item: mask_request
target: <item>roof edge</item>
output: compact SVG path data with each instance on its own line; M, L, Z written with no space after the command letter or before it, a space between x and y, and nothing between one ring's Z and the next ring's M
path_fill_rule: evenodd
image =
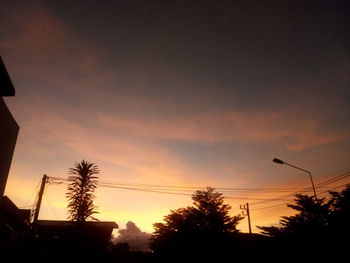
M4 63L1 56L0 57L0 96L4 97L7 96L15 96L15 89L9 75L7 71Z

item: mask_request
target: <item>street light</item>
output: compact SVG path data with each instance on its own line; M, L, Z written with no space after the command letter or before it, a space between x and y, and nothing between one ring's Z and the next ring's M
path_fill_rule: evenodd
M308 173L310 178L314 194L316 202L318 200L317 197L316 192L313 181L312 177L311 172L308 171L301 168L285 162L277 158L274 158L273 161L274 162L278 164L285 164L294 168L298 169L307 173Z

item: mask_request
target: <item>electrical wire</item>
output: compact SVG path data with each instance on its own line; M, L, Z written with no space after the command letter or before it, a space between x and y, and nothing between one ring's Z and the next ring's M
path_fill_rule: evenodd
M251 200L258 201L250 204L253 205L257 205L272 202L279 202L283 201L285 206L285 202L292 201L294 196L312 190L312 187L296 187L274 188L245 188L223 187L213 187L217 190L223 193L234 193L242 195L250 194L260 194L258 195L267 194L272 194L284 192L288 194L276 196L271 198L262 198L245 196L241 197L229 196L222 196L227 199L238 200ZM102 187L121 189L128 190L175 195L188 196L192 196L192 193L185 193L206 189L206 187L180 186L172 185L161 185L155 184L135 183L117 182L109 181L101 181L98 185ZM350 172L348 171L337 176L326 180L316 185L315 188L319 189L336 182L344 179L350 176ZM57 182L70 182L70 178L49 177L50 181ZM322 194L331 191L328 189L318 194ZM267 208L279 206L283 204L268 206ZM344 186L344 185L335 187L338 188ZM264 208L255 208L259 210Z
M30 196L27 200L24 206L25 207L33 207L33 205L28 205L29 202L37 191L38 187L39 188L41 181L42 180L40 180L32 192Z
M179 193L163 191L150 190L138 188L127 187L115 186L111 185L107 185L99 184L99 186L111 188L124 189L129 190L140 191L147 192L160 193L167 194L182 195L191 196L191 194Z
M286 205L284 202L283 204L271 205L271 206L256 208L250 209L250 211L262 210L267 209L278 207L282 206L286 206Z
M340 180L342 180L350 176L350 172L345 172L335 177L324 181L316 185L315 188L317 189L326 185L327 185L331 184ZM312 189L312 187L306 187L301 191L297 191L290 194L280 196L273 198L269 199L271 200L266 200L266 202L278 201L279 200L290 197L294 196L297 194L306 193L304 192L311 191ZM265 203L265 201L261 201L261 202L252 203L255 204L260 204ZM328 190L321 192L320 194L330 191Z
M49 196L48 192L47 190L45 196L44 194L44 199L46 200L49 205L51 211L55 217L55 218L59 218L59 217L55 209L54 208L54 207Z
M272 205L270 206L258 208L251 209L249 210L254 211L259 210L272 208L287 205L284 203L282 204ZM342 188L350 184L348 183L344 184L343 184L327 190L320 193L318 194L322 194L336 189Z

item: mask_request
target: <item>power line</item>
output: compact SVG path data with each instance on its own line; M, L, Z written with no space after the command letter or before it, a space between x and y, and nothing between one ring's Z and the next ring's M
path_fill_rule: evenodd
M192 194L181 193L165 191L161 190L155 190L140 188L125 187L123 186L110 185L100 184L101 187L115 188L119 189L123 189L130 190L148 192L157 193L168 194L179 195L192 196ZM240 197L224 196L223 196L223 198L237 200L270 200L272 199L260 198ZM277 199L280 200L282 199Z
M282 206L287 205L284 203L283 204L271 205L271 206L256 208L250 210L252 211L266 209ZM328 192L336 189L342 188L350 184L348 183L340 185L337 186L322 192L319 194L328 193L330 193Z
M32 198L37 191L38 187L39 188L41 181L42 180L40 180L32 192L30 196L27 200L24 206L22 207L25 208L31 208L31 210L34 206L34 204L30 205L28 205L29 201L31 201ZM36 197L35 199L34 197L34 203L35 201Z
M140 183L114 182L112 181L100 181L99 185L107 186L105 185L111 186L130 187L128 186L137 187L141 187L151 189L171 190L178 191L186 191L201 190L205 190L206 187L183 186L169 185L150 184ZM236 191L241 192L246 192L244 191L251 192L286 192L307 191L311 189L311 187L301 188L303 187L295 187L273 188L245 188L223 187L214 187L216 190L232 192ZM329 179L315 186L319 188L323 186L350 176L350 172L346 172L334 178ZM67 182L72 181L68 178L50 177L52 180L65 181Z
M315 186L317 189L338 181L341 180L342 180L350 176L350 172L345 172L335 177L324 181L320 183ZM281 199L294 196L297 194L309 191L313 190L312 189L311 187L307 187L300 191L296 191L290 194L280 196L273 198L269 199L271 200L266 200L266 202L269 202L281 200ZM262 202L251 203L254 204L258 204L265 203L265 201L260 201ZM330 191L328 190L327 190L320 193L320 194Z
M51 211L56 218L59 218L58 214L57 214L55 209L54 208L53 203L52 205L51 198L49 196L48 192L47 190L44 196L45 201L46 200L49 205Z
M345 183L347 184L340 185L333 188L329 189L326 191L319 193L322 194L328 192L328 193L333 190L340 188L341 188L350 184L350 183Z
M182 191L205 190L207 188L205 187L195 187L173 186L165 186L157 185L139 184L117 183L108 183L102 182L98 184L101 185L106 186L116 186L123 187L127 186L140 187L150 189L161 189L165 190ZM301 190L304 188L231 188L217 187L213 187L217 190L220 190L220 192L270 192L292 192L297 190Z
M337 176L334 178L329 179L323 182L318 184L317 187L328 185L337 181L345 179L345 178L350 176L350 172L347 172L342 174L338 176Z
M204 190L208 187L181 186L171 185L161 185L153 184L135 183L117 182L109 181L100 181L98 185L106 186L106 185L110 186L129 187L129 186L136 187L141 187L151 189L159 189L159 188L167 190L182 191ZM223 187L214 187L215 189L223 192L227 191L228 192L232 192L236 191L241 192L247 191L247 192L251 191L264 192L291 192L305 189L300 187L298 188L294 187L276 188L245 188ZM67 178L49 177L54 180L65 181L69 182L71 180Z
M167 194L181 195L192 196L192 194L181 193L175 192L180 190L177 189L173 189L173 192L166 191L170 189L166 188L141 188L122 186L110 184L99 184L99 186L104 187L115 188L122 189L139 191L148 192L160 193ZM225 196L223 197L227 199L240 200L260 200L258 201L272 200L269 198L261 198L241 197ZM281 200L280 198L277 200ZM199 190L201 189L196 189Z
M273 208L287 205L284 202L283 204L272 205L270 206L257 208L251 209L249 210L253 211L266 209ZM319 193L322 194L336 189L341 188L350 184L348 183L344 184L343 184L327 190L323 192Z
M117 186L109 185L101 185L100 183L100 186L104 187L113 188L122 189L131 190L147 192L160 193L167 194L182 195L189 196L193 196L190 194L180 193L170 192L162 191L150 190L138 188L126 187Z
M128 185L132 185L133 186L137 185L141 186L142 185L144 186L145 184L130 184L124 183L121 187L118 182L118 184L113 184L99 183L99 186L103 187L130 190L146 192L158 193L165 194L179 195L188 196L192 196L192 194L183 193L179 193L178 191L182 191L184 189L178 189L174 186L171 188L158 188L154 187L150 188L130 187L128 187ZM259 201L272 200L269 198L259 198L243 197L225 196L223 197L227 199L238 200L252 200ZM234 189L237 190L243 190L243 191L247 190L251 191L256 190L262 190L267 192L268 188L248 188L244 189ZM193 190L203 190L206 188L193 188ZM53 178L51 179L57 180L61 180L61 178ZM71 181L68 179L64 179L64 181ZM220 188L214 188L217 189L222 189ZM277 190L279 189L275 189L273 190Z
M311 190L311 187L296 187L274 188L245 188L223 187L213 187L217 190L224 193L239 193L240 195L245 194L272 194L281 192L285 192L289 194L277 196L272 198L243 197L227 196L223 197L227 199L238 200L254 200L259 202L251 203L254 205L278 201L292 201L291 197L295 196L296 194L305 192ZM113 188L137 191L156 193L177 195L186 196L192 196L192 194L185 192L203 190L207 189L204 187L182 186L170 185L146 184L142 183L128 183L124 182L102 181L98 185L102 187ZM350 172L345 172L333 178L324 181L316 185L317 188L320 188L343 179L350 176ZM50 177L50 182L68 182L73 181L68 178ZM326 192L330 190L325 190L327 191L321 192L321 194Z
M270 206L257 208L251 209L249 210L253 211L266 209L278 207L282 206L286 206L286 204L284 203L282 204L272 205Z

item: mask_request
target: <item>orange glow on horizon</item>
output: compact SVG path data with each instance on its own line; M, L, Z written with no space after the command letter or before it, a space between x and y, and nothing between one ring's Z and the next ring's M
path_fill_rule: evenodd
M252 52L245 49L251 45L239 45L242 34L237 34L239 41L227 35L227 45L208 41L206 29L205 40L196 38L196 34L183 34L177 39L196 39L190 45L154 32L143 31L142 26L124 30L118 20L113 31L107 26L93 32L77 23L78 19L67 19L42 0L27 5L7 0L0 4L6 7L3 36L0 40L0 50L16 90L16 97L4 99L20 127L19 134L5 193L21 208L29 208L34 204L37 186L43 174L54 177L66 178L69 167L83 159L96 163L101 170L100 181L123 182L127 184L144 184L201 187L266 188L310 187L309 178L299 171L272 163L272 158L278 157L311 171L316 184L337 175L340 171L349 170L350 131L348 117L349 56L338 42L320 48L320 55L307 62L308 48L304 53L295 47L289 36L282 41L291 45L280 51L279 37L275 47L264 38L260 39L268 48L261 45ZM144 231L153 232L152 224L161 221L171 210L191 205L191 196L98 187L96 204L101 212L95 216L101 220L114 221L122 228L127 221L132 221ZM241 213L239 205L250 202L253 231L257 231L255 226L277 224L281 216L289 215L294 212L284 205L293 200L291 196L282 200L264 202L260 199L278 198L288 193L275 191L266 193L237 191L223 194L237 199L225 199L232 207L232 215ZM67 185L49 184L46 190L39 218L65 220L67 216L65 193ZM237 227L243 231L248 230L245 218ZM220 26L220 30L211 33L215 37L226 28ZM156 42L152 34L162 38ZM288 49L295 50L289 58ZM123 43L130 38L133 43ZM254 55L261 47L262 53ZM110 41L107 46L102 39ZM97 34L106 34L100 38Z

